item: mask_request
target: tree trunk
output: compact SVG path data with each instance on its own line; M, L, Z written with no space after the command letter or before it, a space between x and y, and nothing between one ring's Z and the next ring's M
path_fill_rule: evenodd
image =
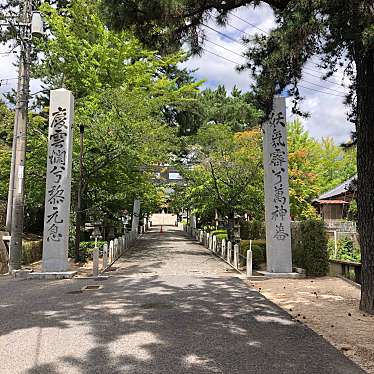
M357 201L358 209L358 226L360 237L360 241L362 264L362 287L360 309L369 313L374 314L374 84L374 54L372 50L365 53L356 52L357 84L357 141L358 195Z

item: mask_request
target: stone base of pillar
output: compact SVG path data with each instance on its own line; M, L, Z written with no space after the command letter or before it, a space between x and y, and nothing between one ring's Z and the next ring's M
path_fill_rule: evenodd
M72 279L77 273L76 271L58 272L35 272L22 270L18 270L13 272L13 276L16 278L29 279L50 280L68 279Z
M269 279L270 278L274 279L275 278L289 278L293 279L298 278L305 278L305 274L301 274L296 272L284 273L279 273L263 271L255 271L259 274L261 274L261 276L256 278L259 279L260 279L262 275L265 278Z

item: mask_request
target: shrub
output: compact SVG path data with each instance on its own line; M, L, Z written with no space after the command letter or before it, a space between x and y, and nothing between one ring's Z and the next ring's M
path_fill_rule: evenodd
M300 257L299 260L305 270L307 275L314 276L323 276L327 274L328 270L328 257L327 238L324 223L318 220L309 220L300 222L300 240L295 244Z
M217 230L211 231L211 234L217 237L217 239L221 240L225 239L226 241L228 238L228 234L226 229L219 229L221 230Z
M80 242L80 251L79 249L80 255L80 261L85 261L90 258L92 258L92 253L94 249L95 245L95 241L90 241L88 242ZM104 244L108 244L107 243L106 241L99 241L97 242L100 252L101 255L102 253L102 249ZM75 254L75 249L71 249L70 251L69 249L69 257L73 258Z
M253 269L259 269L259 265L265 262L266 260L266 249L265 245L262 245L266 242L264 241L252 241L252 259ZM249 249L250 241L248 240L241 240L240 250L242 255L246 257L247 252ZM261 245L253 244L256 242L262 242Z
M258 239L264 239L265 237L265 225L262 221L252 220L254 221L250 221L242 222L240 226L240 235L243 240Z
M354 245L354 242L348 237L340 239L337 243L337 252L335 257L335 244L334 240L328 240L328 250L329 258L334 259L355 262L361 262L361 256L360 249Z
M27 265L40 260L42 259L43 240L39 240L37 241L23 241L22 246L22 264Z

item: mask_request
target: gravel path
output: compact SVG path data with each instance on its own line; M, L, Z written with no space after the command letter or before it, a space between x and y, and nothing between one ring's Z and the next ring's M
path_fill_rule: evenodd
M214 257L200 245L186 239L181 232L173 229L161 234L155 230L146 234L126 256L115 264L117 270L110 273L110 279L98 282L80 279L61 281L25 281L4 279L0 281L0 374L31 373L39 374L72 373L196 374L223 373L231 374L242 373L277 374L288 373L358 374L364 372L317 334L306 327L292 320L288 314L264 298L261 294L247 286L231 269ZM102 285L100 290L79 292L84 285Z

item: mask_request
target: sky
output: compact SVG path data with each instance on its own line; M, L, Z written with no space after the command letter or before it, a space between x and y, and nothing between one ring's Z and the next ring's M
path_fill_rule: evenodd
M192 58L183 65L190 69L199 69L195 74L196 78L206 80L205 87L214 88L219 84L224 84L229 91L235 86L244 91L249 91L251 80L248 72L238 73L235 69L236 65L246 60L239 55L246 49L239 44L241 38L244 34L236 29L243 30L246 35L262 32L231 15L227 24L223 29L212 21L207 25L229 36L230 39L210 29L205 28L207 40L201 57L197 56ZM318 78L324 74L317 72L319 68L312 62L307 64L304 77L300 85L311 88L309 89L300 87L300 93L306 98L301 105L302 109L311 114L310 118L302 120L304 126L314 138L318 139L329 136L334 138L339 144L348 140L353 127L346 119L348 108L343 105L343 96L347 89L339 85L343 76L341 71L329 79L329 83ZM273 12L269 6L264 4L257 8L243 7L231 12L262 30L268 31L275 26ZM288 108L287 118L291 121L296 118ZM287 98L287 107L291 108L291 99ZM316 57L312 60L318 62L318 58ZM316 90L325 92L325 93L314 91Z
M229 91L235 86L244 91L249 91L251 80L248 72L237 73L235 67L246 60L239 55L245 50L240 41L241 36L262 32L231 15L228 21L229 25L224 28L217 25L212 21L207 25L228 35L230 39L205 27L207 39L202 56L194 56L183 65L192 70L198 69L194 74L196 78L206 80L205 87L214 88L223 83ZM302 109L310 113L312 117L302 120L304 126L315 139L330 136L338 143L347 141L353 126L346 119L347 108L343 105L343 96L346 89L339 85L343 75L340 71L336 76L329 78L329 82L321 80L318 76L323 76L316 71L321 70L311 61L307 64L303 81L299 84L310 89L300 87L300 92L305 98L302 104ZM259 28L268 32L274 25L274 17L270 7L265 4L255 9L251 7L242 7L232 13L236 15ZM17 73L14 63L17 59L15 54L4 54L8 49L1 45L0 50L0 79L11 79L7 81L1 81L0 93L8 92L17 86ZM33 80L31 84L31 93L36 92L40 89L40 82ZM296 118L288 108L288 121ZM291 107L291 99L287 99L287 107Z

